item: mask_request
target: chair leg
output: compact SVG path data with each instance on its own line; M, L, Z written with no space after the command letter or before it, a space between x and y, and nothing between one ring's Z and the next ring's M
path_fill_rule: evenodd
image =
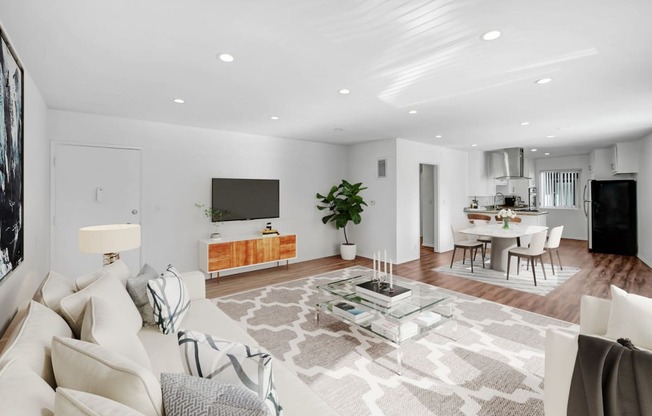
M473 274L474 272L474 258L476 254L477 256L477 248L474 250L470 248L469 251L470 255L471 271Z
M465 265L466 255L467 248L465 246L463 249L463 265Z
M520 275L520 268L521 258L517 256L516 255L517 259L517 275Z
M545 270L542 256L540 256L540 261L542 269L542 271L544 276L544 280L547 280L547 278ZM534 271L534 268L533 269Z
M558 249L555 249L559 262L559 266L560 270L564 271L563 270L563 269Z
M534 262L534 258L532 257L529 259L532 264L532 268L534 283L535 286L537 286L536 275Z
M457 248L458 247L454 246L454 251L452 255L450 268L452 268L454 260L455 254Z
M485 250L482 246L481 248L482 256L482 266L484 270L485 267Z
M507 273L506 280L509 280L510 267L511 261L511 254L508 254L508 260L507 269Z
M550 259L550 262L552 270L553 275L555 275L554 264L551 250L548 250L549 255Z

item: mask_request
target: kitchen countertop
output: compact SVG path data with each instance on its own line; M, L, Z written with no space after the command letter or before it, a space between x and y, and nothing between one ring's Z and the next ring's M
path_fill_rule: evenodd
M497 215L501 210L489 210L482 208L474 209L466 207L464 209L464 213L475 213L493 215ZM546 215L549 213L546 211L537 210L539 211L515 211L517 215L522 216L535 216Z

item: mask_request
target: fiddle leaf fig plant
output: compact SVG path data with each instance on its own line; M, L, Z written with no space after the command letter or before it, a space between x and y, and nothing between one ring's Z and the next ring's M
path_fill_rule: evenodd
M346 230L347 223L359 224L361 221L361 214L364 210L363 207L368 205L358 193L368 188L359 183L352 184L344 180L338 185L333 186L326 196L317 192L316 197L321 204L316 206L320 210L326 210L330 213L322 218L322 222L326 224L330 222L334 222L337 229L343 229L345 241L345 245L350 245Z

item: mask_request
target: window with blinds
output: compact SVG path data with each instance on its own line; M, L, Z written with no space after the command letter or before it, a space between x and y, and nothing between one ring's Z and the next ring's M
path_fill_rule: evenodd
M579 170L572 171L541 171L540 176L540 190L539 194L540 202L540 206L546 208L555 208L578 209L579 205Z

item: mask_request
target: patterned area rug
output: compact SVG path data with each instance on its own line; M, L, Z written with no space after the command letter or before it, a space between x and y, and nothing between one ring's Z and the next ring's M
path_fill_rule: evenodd
M549 328L577 331L576 325L450 291L441 290L450 295L454 318L419 339L403 343L403 375L397 375L396 348L371 332L341 321L330 315L322 314L320 325L316 324L314 307L319 301L316 286L332 281L355 276L370 269L354 267L213 300L231 317L241 323L260 344L302 378L306 384L342 415L512 415L516 416L543 415L544 332Z
M505 287L539 295L544 296L546 295L576 274L580 269L574 267L564 266L564 270L559 270L559 267L555 266L555 275L552 274L552 270L550 264L544 263L547 279L544 279L539 263L536 267L537 285L535 287L531 269L527 271L524 263L520 269L520 274L516 274L516 265L515 260L512 260L513 270L510 270L510 279L506 281L506 273L489 269L488 262L483 270L481 263L474 263L474 271L472 274L468 259L465 265L461 261L455 262L452 268L446 265L432 270L441 273L461 277L481 282Z

